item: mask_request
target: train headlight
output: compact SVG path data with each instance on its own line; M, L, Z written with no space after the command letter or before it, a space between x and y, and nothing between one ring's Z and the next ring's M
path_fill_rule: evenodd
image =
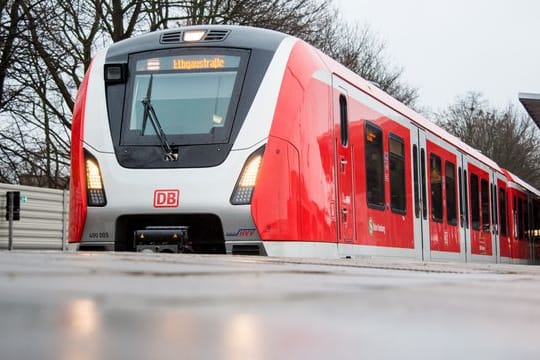
M191 31L185 31L183 35L183 40L186 42L194 42L202 40L207 31L203 30L193 30Z
M250 155L241 172L230 200L231 204L236 205L243 205L250 204L255 186L257 178L262 161L264 150L264 146L263 146Z
M88 206L101 207L106 206L106 198L101 174L99 165L97 161L93 156L86 152L85 157L86 180L87 196L87 200Z

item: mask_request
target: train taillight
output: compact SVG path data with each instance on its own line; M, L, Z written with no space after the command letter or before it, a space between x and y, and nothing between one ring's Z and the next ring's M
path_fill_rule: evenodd
M257 177L262 161L264 150L264 146L263 146L250 155L241 172L230 200L231 204L236 205L245 205L250 204L256 183Z
M86 185L87 191L87 202L88 206L98 207L102 207L106 205L106 199L100 168L97 160L87 152L85 154Z

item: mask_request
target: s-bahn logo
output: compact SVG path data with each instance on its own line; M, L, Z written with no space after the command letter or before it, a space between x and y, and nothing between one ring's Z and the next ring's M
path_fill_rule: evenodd
M153 204L154 208L175 208L179 206L180 191L176 189L174 190L154 190L154 197Z
M377 232L385 234L386 232L386 227L383 225L378 224L374 222L372 218L370 216L368 223L368 228L370 236L373 236L374 232Z

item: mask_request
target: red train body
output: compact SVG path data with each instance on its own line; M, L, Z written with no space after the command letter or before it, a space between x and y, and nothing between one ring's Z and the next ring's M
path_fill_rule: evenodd
M384 256L430 260L528 263L539 257L540 249L530 241L538 225L540 192L513 175L476 150L457 139L303 41L278 33L251 28L205 26L162 31L113 45L106 53L96 58L81 87L73 119L70 242L88 246L102 246L134 251L133 235L145 230L145 226L165 228L178 227L188 229L192 249L208 247L216 252L264 254L274 256L357 257ZM150 103L153 77L155 108L171 140L171 147L137 127L144 108ZM176 114L184 103L192 107L187 111L194 119L207 112L210 102L216 108L208 134L201 126L179 134ZM255 157L260 161L255 183L240 197L235 197L244 173ZM172 206L156 206L154 196L165 188L177 195ZM94 194L101 195L90 204L88 181L89 165L98 181ZM191 31L201 36L200 41L182 41L182 37ZM231 109L217 115L224 98ZM164 162L160 148L170 148ZM219 76L228 90L214 80ZM189 84L198 91L181 85L198 78Z

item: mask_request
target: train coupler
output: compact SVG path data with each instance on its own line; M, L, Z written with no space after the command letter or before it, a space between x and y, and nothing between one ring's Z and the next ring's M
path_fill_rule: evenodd
M189 227L185 226L149 226L144 229L134 231L134 245L136 252L172 253L189 253L193 252L189 239L188 233Z

